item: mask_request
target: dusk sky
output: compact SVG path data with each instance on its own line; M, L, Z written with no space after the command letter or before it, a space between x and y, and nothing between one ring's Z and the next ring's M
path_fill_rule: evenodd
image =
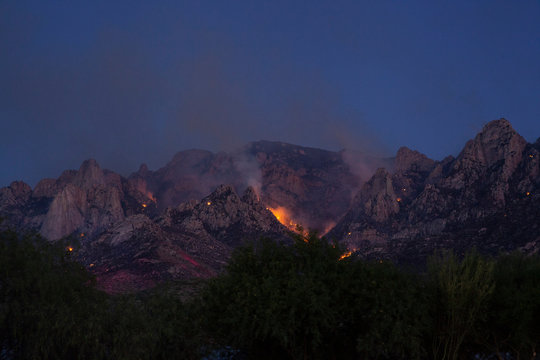
M197 147L214 151L234 149L250 141L265 139L335 150L349 148L392 157L401 145L416 149L437 160L459 153L466 141L474 136L486 122L503 117L509 119L516 130L532 143L540 136L540 0L487 1L290 1L54 1L0 0L0 187L20 179L34 186L41 177L58 177L63 169L76 168L87 158L95 158L101 166L129 176L144 161L152 170L163 166L178 151Z

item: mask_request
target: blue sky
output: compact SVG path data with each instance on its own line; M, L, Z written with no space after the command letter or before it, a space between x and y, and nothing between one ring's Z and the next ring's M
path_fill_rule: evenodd
M0 187L21 179L33 185L42 177L57 177L64 168L77 168L84 159L94 157L103 166L127 175L145 161L152 170L165 164L179 150L198 147L215 151L234 148L257 139L276 140L335 150L353 148L391 157L400 146L408 146L437 159L456 153L489 121L505 116L530 143L540 137L540 1L532 1L234 1L0 1L0 141Z

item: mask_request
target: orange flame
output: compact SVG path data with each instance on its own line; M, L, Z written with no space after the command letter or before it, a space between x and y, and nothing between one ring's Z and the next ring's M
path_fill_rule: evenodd
M339 260L342 260L346 258L351 256L353 252L352 251L348 251L346 252L340 256Z
M144 208L148 207L147 206L147 204L143 203L142 206Z
M308 232L304 230L302 226L293 220L289 210L283 207L279 206L275 208L268 207L267 210L269 210L281 224L288 228L289 230L300 234L307 238Z
M66 249L70 252L74 251L72 250L74 249L70 246Z

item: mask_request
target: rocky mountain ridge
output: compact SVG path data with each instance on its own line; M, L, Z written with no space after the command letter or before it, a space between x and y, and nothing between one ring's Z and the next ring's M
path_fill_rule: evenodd
M538 141L534 144L528 144L511 126L507 120L501 119L487 124L476 137L468 142L457 158L449 157L437 163L409 150L398 150L395 173L390 173L381 169L361 188L349 210L328 235L345 243L351 250L357 250L367 257L393 258L402 262L415 262L439 248L452 248L461 253L474 247L483 252L493 254L517 249L531 253L540 251L540 178Z
M111 171L101 169L95 160L84 161L79 170L66 170L58 179L43 179L32 189L21 181L0 189L0 216L5 219L1 226L38 230L51 241L68 235L78 238L81 246L76 255L98 276L103 287L112 292L145 288L165 279L213 276L222 268L234 247L262 236L287 242L287 232L297 224L320 231L329 237L368 258L385 259L416 265L437 249L452 248L461 253L473 247L489 254L518 249L528 253L540 251L540 139L532 144L527 143L504 118L488 123L476 137L468 142L458 156L435 161L416 151L402 147L393 159L380 159L361 156L351 160L351 151L334 152L275 142L260 141L248 144L234 153L213 153L201 150L189 150L178 153L162 168L152 172L143 163L138 171L125 178Z

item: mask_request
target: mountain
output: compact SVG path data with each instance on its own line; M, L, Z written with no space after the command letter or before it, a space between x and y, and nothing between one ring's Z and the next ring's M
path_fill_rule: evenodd
M365 256L375 258L391 258L400 262L418 264L436 249L451 248L461 253L474 247L484 253L493 254L517 249L530 253L538 252L540 248L540 197L539 141L530 145L515 131L507 120L501 119L487 124L476 137L468 142L457 158L449 157L441 161L434 161L417 152L402 147L398 152L395 161L395 171L391 173L383 169L378 169L372 178L362 186L348 211L328 235L343 242L352 250L357 250Z
M152 172L143 163L138 171L125 178L111 171L102 169L95 160L86 160L78 170L65 170L58 179L42 179L33 190L22 182L13 182L10 186L0 189L0 215L4 220L0 226L35 230L53 241L69 235L82 245L77 255L98 277L103 287L113 292L119 289L140 289L165 279L212 276L220 269L232 250L246 239L253 240L265 235L286 242L286 232L299 224L326 232L348 209L355 192L366 176L378 166L389 163L388 159L370 158L361 154L350 154L303 147L284 143L261 141L251 143L232 153L216 153L200 150L189 150L178 153L162 168ZM364 164L360 172L356 169L359 163Z
M434 250L453 248L460 254L474 247L486 255L516 250L534 254L540 250L540 139L532 144L527 143L504 118L487 123L477 136L468 142L458 156L435 161L416 151L401 147L394 158L378 158L346 150L337 152L267 141L252 142L231 153L194 150L180 151L162 168L152 171L144 164L127 178L102 168L93 160L86 160L78 170L66 170L56 179L44 179L33 188L19 181L0 189L0 226L36 230L53 241L68 235L81 244L73 254L97 275L100 285L111 292L143 289L164 280L212 276L221 270L235 247L263 236L286 242L288 232L299 225L316 230L367 258L390 260L419 267Z
M354 154L303 147L279 142L260 141L248 144L238 151L231 153L215 153L199 150L190 150L177 153L168 164L154 172L148 170L145 165L129 177L129 182L144 193L152 193L157 201L158 210L192 199L200 199L221 184L230 184L238 191L242 191L249 186L253 187L264 203L271 208L286 207L288 212L293 214L296 222L323 232L331 227L347 210L354 195L362 181L362 177L368 178L378 166L387 166L391 160L371 157L361 154ZM360 163L362 168L358 170Z

